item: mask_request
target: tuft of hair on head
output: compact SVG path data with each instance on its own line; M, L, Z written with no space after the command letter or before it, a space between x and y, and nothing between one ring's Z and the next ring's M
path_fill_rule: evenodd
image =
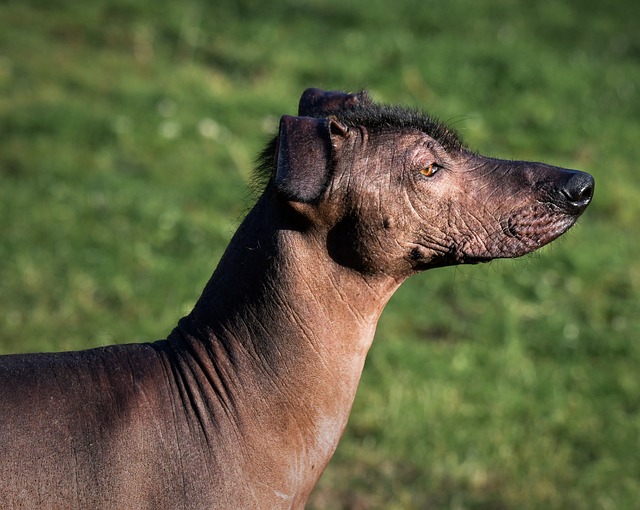
M457 132L436 118L419 110L402 106L378 104L374 103L369 105L360 105L354 108L339 110L332 113L340 122L350 127L363 126L370 131L399 130L415 130L423 132L438 142L446 151L457 151L465 146Z
M339 104L334 108L330 109L324 108L322 112L322 118L333 117L341 123L349 127L356 127L361 126L372 132L379 132L397 130L415 130L423 132L435 140L448 152L455 152L461 150L465 146L457 132L436 118L417 109L394 105L388 105L372 102L368 100L345 104ZM276 162L277 140L277 135L267 145L258 157L251 187L254 192L259 193L265 189L274 172ZM357 94L362 97L368 97L365 90Z

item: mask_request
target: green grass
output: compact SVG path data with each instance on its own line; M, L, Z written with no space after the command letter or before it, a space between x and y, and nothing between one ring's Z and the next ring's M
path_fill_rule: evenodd
M428 272L404 284L383 314L345 437L310 502L310 508L397 509L618 509L637 508L640 500L640 345L640 171L640 89L640 4L628 0L605 4L589 0L450 2L361 0L349 3L314 0L268 3L249 0L159 3L129 0L55 3L25 0L0 3L0 352L72 349L163 337L194 302L251 200L247 187L255 157L283 113L294 113L299 95L306 86L353 90L367 87L378 100L418 106L450 122L481 152L504 157L539 160L592 172L597 182L595 201L576 228L552 246L524 259Z

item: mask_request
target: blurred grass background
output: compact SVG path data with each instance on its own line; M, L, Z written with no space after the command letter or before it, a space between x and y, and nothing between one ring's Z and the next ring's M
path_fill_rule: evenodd
M472 147L492 156L538 160L592 172L597 182L595 201L576 228L550 247L521 260L431 271L404 284L383 314L345 437L309 503L311 509L613 509L640 508L640 345L640 226L640 98L640 3L629 0L605 3L589 0L403 1L359 0L352 2L309 0L270 2L239 0L156 2L149 0L3 1L0 9L0 352L72 349L160 338L190 309L250 202L247 184L256 155L284 113L295 113L298 97L306 86L355 91L366 87L377 100L418 106L455 125Z

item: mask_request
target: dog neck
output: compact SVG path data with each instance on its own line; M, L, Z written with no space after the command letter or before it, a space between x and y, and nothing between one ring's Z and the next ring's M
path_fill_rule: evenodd
M221 380L226 392L233 392L226 407L251 454L251 461L244 468L253 472L254 479L247 485L268 487L291 502L304 502L335 450L347 422L367 353L371 345L380 313L399 283L385 276L364 276L333 261L326 251L326 239L321 232L298 228L287 221L282 206L262 198L249 214L238 230L192 313L182 325L189 324L188 333L205 347L207 357L198 361L199 367L208 366L216 375L208 380ZM218 400L220 391L212 391L209 399Z

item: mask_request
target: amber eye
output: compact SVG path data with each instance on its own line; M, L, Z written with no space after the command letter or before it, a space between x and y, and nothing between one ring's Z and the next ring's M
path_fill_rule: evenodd
M430 177L437 173L441 168L440 166L434 163L430 163L427 167L420 169L420 173L425 176Z

